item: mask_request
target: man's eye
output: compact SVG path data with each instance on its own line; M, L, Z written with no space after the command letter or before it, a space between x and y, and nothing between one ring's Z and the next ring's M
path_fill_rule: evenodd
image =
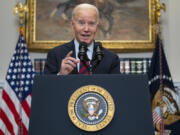
M86 22L82 21L77 22L82 25L85 24L85 23Z
M94 26L95 24L95 22L89 22L90 27L91 26Z

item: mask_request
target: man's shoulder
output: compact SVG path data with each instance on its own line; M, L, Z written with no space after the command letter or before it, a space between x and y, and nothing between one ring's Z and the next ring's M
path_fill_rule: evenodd
M48 52L53 53L61 53L59 52L63 53L70 52L68 51L73 50L73 44L74 46L73 39L72 41L65 43L56 47L55 47Z
M104 54L107 55L112 56L116 56L118 55L114 52L103 47Z

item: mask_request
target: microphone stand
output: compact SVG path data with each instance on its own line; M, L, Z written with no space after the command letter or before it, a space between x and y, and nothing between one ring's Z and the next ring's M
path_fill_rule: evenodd
M89 70L89 74L92 75L93 73L93 69L92 60L90 60Z
M99 62L96 58L96 60L92 60L90 61L89 72L90 74L94 74L93 73L100 62L100 60Z

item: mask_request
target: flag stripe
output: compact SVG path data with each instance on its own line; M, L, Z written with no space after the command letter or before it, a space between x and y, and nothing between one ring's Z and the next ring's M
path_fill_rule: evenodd
M13 126L6 115L2 109L0 109L1 115L2 116L0 116L2 120L5 124L8 130L11 134L11 135L15 135L14 131L13 130Z
M159 114L155 111L153 111L153 120L154 124L156 124L160 122L161 120L161 116L159 116Z
M30 107L26 100L25 99L22 103L22 106L27 116L30 117Z
M10 109L11 111L8 111L10 112L5 114L9 114L11 112L15 119L16 124L15 125L14 121L13 123L14 127L16 127L16 125L17 124L18 126L19 122L19 115L15 107L15 106L8 95L5 90L3 90L2 95L3 100L7 103L8 107L5 107L7 108L3 110L7 110ZM23 135L25 135L25 132L27 135L28 131L27 130L29 125L30 109L30 107L25 105L28 105L25 99L24 102L22 110L22 119L23 125L22 123L23 127ZM17 128L14 129L18 130L18 128ZM25 107L26 111L24 109ZM11 118L13 118L12 116Z
M31 104L32 94L30 94L26 99L26 101L29 107L31 106Z
M22 127L23 125L23 135L28 135L28 127L27 129L23 123Z
M6 102L8 107L11 111L14 116L16 122L18 125L19 117L19 116L15 107L15 106L11 100L11 99L7 94L5 90L3 90L2 97L5 102Z
M1 130L0 128L0 135L4 135L4 134Z
M28 129L29 119L29 118L26 114L24 110L24 108L22 111L21 118L24 126Z
M1 125L0 129L0 133L3 133L2 134L3 135L10 135L9 130L8 132L8 128L7 130L5 123L4 125L3 122L1 118L1 115L0 117L0 125ZM1 135L1 134L0 134L0 135Z
M17 134L18 128L18 126L16 122L13 114L7 105L6 102L5 103L3 99L2 102L2 108L4 112L4 113L6 116L7 118L8 116L8 119L14 127L13 129L15 134L16 132ZM3 119L3 118L2 117L2 119Z
M15 93L9 85L9 84L6 80L5 83L5 89L4 90L10 98L16 109L17 110L19 110L20 106L20 103Z

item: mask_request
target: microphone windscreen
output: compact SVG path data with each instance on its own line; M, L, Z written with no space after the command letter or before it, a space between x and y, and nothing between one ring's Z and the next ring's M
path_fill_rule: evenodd
M95 45L95 55L96 57L95 58L99 61L101 61L103 58L104 54L102 50L102 43L100 42L96 42Z
M86 48L87 50L87 43L85 42L80 42L79 47L79 49Z
M87 43L85 42L80 42L79 47L79 51L78 56L81 61L87 60L86 59L87 54L86 56L87 48Z
M100 46L102 47L102 43L100 42L95 42L95 47Z

